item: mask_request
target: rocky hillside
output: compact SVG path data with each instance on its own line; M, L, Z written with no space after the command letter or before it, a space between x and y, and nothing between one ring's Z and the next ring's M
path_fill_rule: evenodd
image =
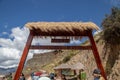
M25 72L23 73L30 73L34 71L38 71L44 68L46 70L49 72L53 71L53 67L59 65L57 64L61 64L63 59L70 54L71 54L71 53L67 51L68 52L65 51L58 50L54 51L45 53L35 54L34 54L32 59L28 60L25 67L23 71Z
M85 70L87 74L87 79L89 80L93 80L93 78L92 73L95 68L97 68L97 67L93 54L94 53L90 50L82 50L84 51L79 51L78 54L77 54L70 59L70 61L68 61L68 64L73 64L77 62L81 62L85 67ZM102 63L105 68L105 61L103 60L103 56L102 52L103 54L102 48L103 50L104 45L100 39L99 40L99 35L95 37L96 43L97 43L98 51L100 55L102 62ZM86 44L88 44L87 42Z
M120 80L120 56L119 54L119 59L117 59L112 69L112 71L110 75L108 76L108 80Z
M49 72L53 72L54 71L53 68L63 63L72 64L76 64L74 63L81 62L85 67L85 72L86 70L88 80L93 80L92 73L93 70L97 67L96 64L93 54L91 50L64 50L62 51L56 51L48 53L40 54L35 54L32 59L31 59L28 61L26 66L23 71L25 72L23 73L31 73L33 71L37 71L41 69L45 70ZM105 70L107 66L106 65L108 59L109 53L109 49L106 54L105 52L105 48L103 40L100 38L100 34L99 34L94 37L96 42L100 57L101 57L102 63L104 67ZM114 65L110 74L109 76L108 74L108 80L120 80L120 56L119 54L119 59L116 59L116 61ZM83 44L86 45L90 43L87 41Z

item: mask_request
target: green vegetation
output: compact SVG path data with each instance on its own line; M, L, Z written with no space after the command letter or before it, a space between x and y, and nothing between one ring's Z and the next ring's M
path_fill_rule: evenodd
M12 80L12 78L8 77L7 80Z
M62 62L65 63L70 60L71 56L69 55L65 57Z
M66 55L62 61L62 63L66 63L67 62L75 55L77 54L73 52L75 51L71 51L67 56Z
M63 63L65 63L68 62L74 56L79 52L77 50L68 50L68 51L64 51L65 53L63 53L63 55L58 59L56 58L56 60L54 60L52 63L46 64L42 66L41 69L46 70L47 72L54 72L53 68ZM67 52L67 53L66 53Z
M12 80L12 74L11 73L5 77L7 78L5 79L9 80Z
M102 24L103 28L103 32L102 37L105 43L105 45L106 47L104 48L109 48L110 52L109 53L108 59L106 65L106 71L108 75L112 72L112 67L113 67L115 62L118 58L119 53L120 54L119 50L120 48L119 44L120 46L120 8L114 7L111 9L111 14L106 16L107 17L103 20Z
M105 19L104 19L102 23L103 29L103 38L106 44L113 45L115 45L120 44L120 8L113 7L111 11L112 11L110 15L107 15Z
M65 57L62 62L65 63L70 60L72 56L75 56L73 55L75 54L71 53Z

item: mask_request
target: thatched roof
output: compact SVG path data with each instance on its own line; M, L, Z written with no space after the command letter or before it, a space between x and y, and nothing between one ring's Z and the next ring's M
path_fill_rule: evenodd
M68 69L77 70L84 69L84 65L81 63L79 62L71 65L69 64L62 64L54 68L55 69Z
M95 30L93 29L97 30L100 28L95 24L92 22L30 22L32 23L27 23L25 26L31 30L34 31L35 34L39 34L44 36L45 35L49 36L50 35L56 36L57 35L66 35L64 36L68 35L71 35L76 36L76 34L79 35L77 34L84 33L86 31L91 30Z
M58 66L53 69L71 69L71 66L67 64L62 64Z
M81 63L79 62L71 66L72 71L73 70L77 70L84 69L84 65Z

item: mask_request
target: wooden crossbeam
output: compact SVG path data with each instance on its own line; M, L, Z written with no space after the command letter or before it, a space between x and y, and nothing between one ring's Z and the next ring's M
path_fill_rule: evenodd
M51 39L51 42L54 43L69 43L70 41L70 39Z
M91 50L92 48L92 46L63 46L57 45L53 46L47 45L48 46L44 45L36 46L37 45L33 45L29 48L32 49L68 49L72 50L70 49L79 50Z

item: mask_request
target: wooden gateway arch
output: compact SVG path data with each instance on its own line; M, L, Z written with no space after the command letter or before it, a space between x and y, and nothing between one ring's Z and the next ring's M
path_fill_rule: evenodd
M27 55L28 55L29 49L51 49L49 50L54 49L67 49L84 50L92 50L93 52L94 57L98 68L100 69L102 74L105 79L106 80L107 80L104 69L102 65L102 63L100 59L100 58L95 42L93 38L92 31L92 30L96 29L97 30L99 29L97 25L92 22L30 22L32 23L28 23L25 25L28 29L29 27L30 32L25 46L24 50L22 54L22 56L19 63L16 73L14 77L14 80L19 80L20 75L22 72ZM58 45L33 45L31 44L34 37L49 37L51 38L51 42L59 42L57 43L66 42L70 42L71 37L72 38L75 38L88 37L90 41L91 44L88 46L68 46L62 45L64 46ZM57 37L61 37L62 38L57 38Z

